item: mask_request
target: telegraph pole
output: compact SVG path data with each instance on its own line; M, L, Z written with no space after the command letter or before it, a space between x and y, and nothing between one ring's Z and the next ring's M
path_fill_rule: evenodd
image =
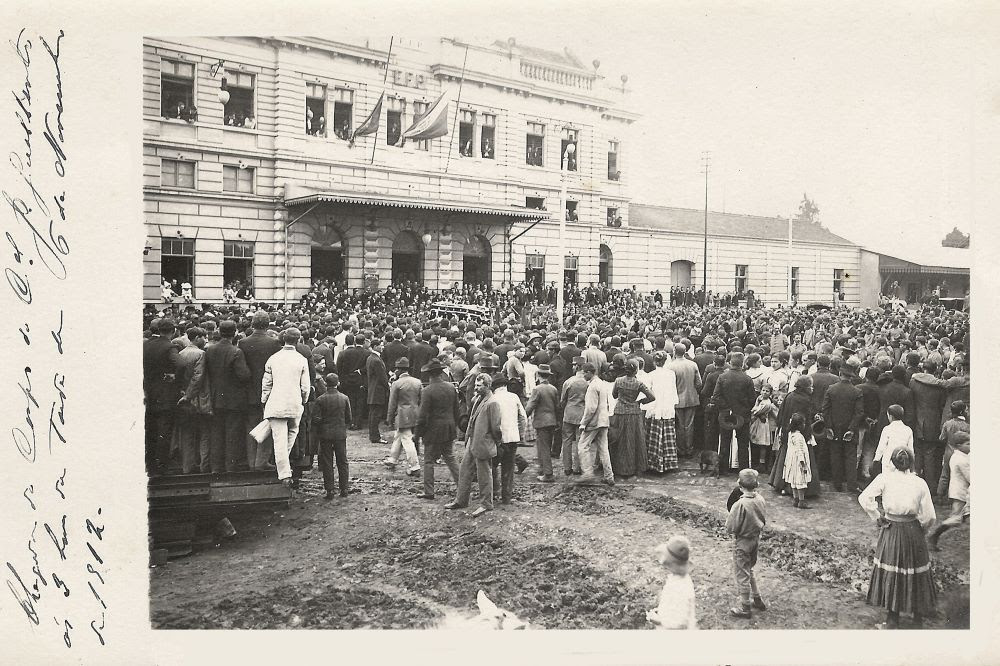
M707 299L707 289L708 255L707 251L708 241L708 178L710 170L711 158L711 151L703 151L702 162L705 179L705 197L704 220L703 253L703 263L702 267L703 279L703 299Z

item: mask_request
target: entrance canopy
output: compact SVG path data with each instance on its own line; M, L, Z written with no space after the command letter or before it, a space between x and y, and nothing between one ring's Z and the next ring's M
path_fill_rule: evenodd
M388 207L432 210L489 215L528 220L551 219L551 212L514 206L494 206L395 196L384 196L375 194L323 192L301 196L294 196L285 199L285 206L292 206L325 202Z

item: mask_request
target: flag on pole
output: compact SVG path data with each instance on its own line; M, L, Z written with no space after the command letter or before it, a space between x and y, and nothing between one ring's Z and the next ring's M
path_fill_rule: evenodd
M370 115L358 126L351 136L350 141L353 144L357 136L366 136L376 133L378 129L381 115L381 111L385 92L383 91Z
M448 134L447 112L449 104L446 98L449 93L445 90L423 114L416 118L414 122L403 134L403 138L413 140L421 140L437 138Z

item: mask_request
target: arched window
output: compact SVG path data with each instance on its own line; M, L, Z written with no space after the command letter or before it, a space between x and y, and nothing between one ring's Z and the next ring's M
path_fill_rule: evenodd
M492 249L489 241L481 235L476 235L469 238L464 247L463 264L463 284L468 285L478 285L483 284L489 286L491 282Z
M393 241L392 253L391 279L393 283L412 282L423 283L423 266L424 246L418 235L410 230L402 230Z
M606 244L601 244L599 251L599 271L598 282L603 283L610 287L612 280L612 274L613 254L610 248Z

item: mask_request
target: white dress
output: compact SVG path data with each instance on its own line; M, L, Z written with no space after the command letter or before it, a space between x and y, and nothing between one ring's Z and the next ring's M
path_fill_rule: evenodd
M789 434L787 451L784 464L782 479L793 489L805 489L812 480L806 441L800 432L794 430ZM800 462L805 462L804 470Z

